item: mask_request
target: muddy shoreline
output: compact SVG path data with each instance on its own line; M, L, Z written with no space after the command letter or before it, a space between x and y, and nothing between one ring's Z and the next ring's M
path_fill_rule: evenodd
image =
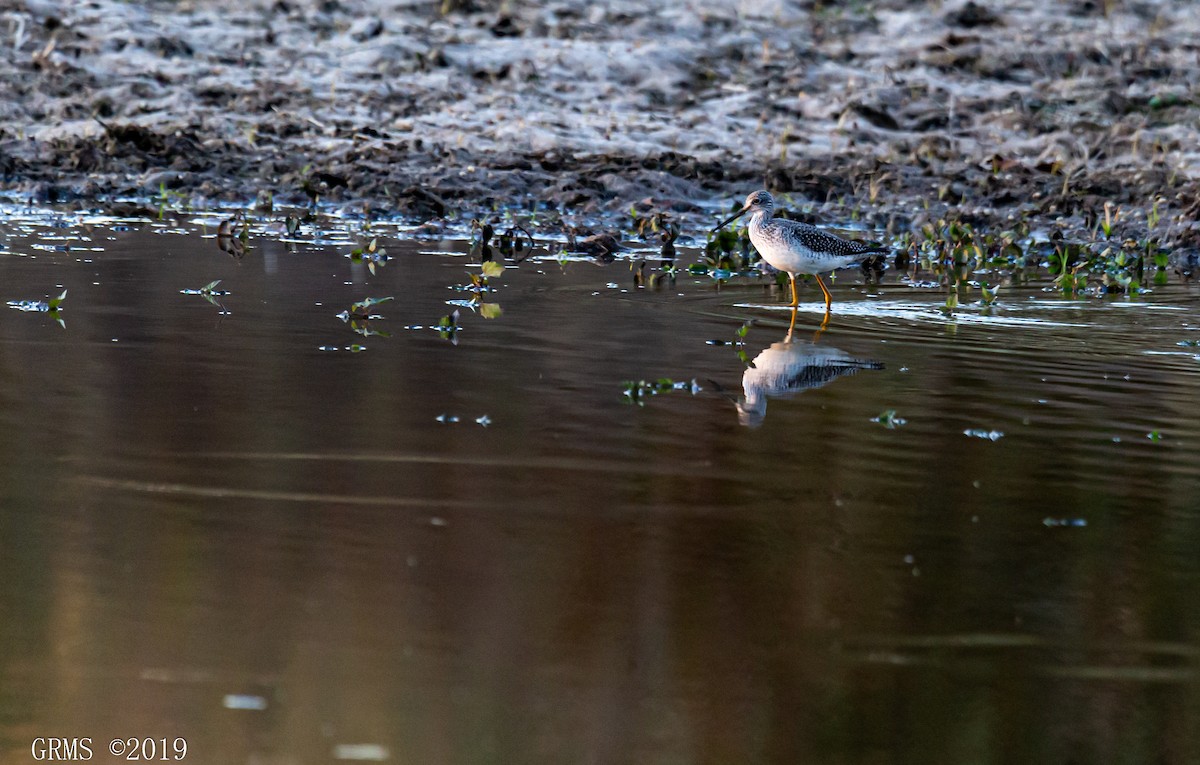
M1155 239L1166 248L1191 251L1200 246L1200 45L1200 22L1188 2L1014 2L990 4L884 1L837 7L808 2L581 3L408 2L404 0L193 0L146 2L28 0L7 4L0 16L0 195L43 203L167 197L199 207L228 201L357 204L420 221L514 206L549 206L572 216L662 210L701 224L706 211L764 185L823 221L856 221L897 236L942 218L1086 238L1111 203L1117 236Z

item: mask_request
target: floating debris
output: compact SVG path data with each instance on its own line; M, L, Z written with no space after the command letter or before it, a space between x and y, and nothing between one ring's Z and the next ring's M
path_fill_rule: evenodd
M673 391L687 391L694 395L700 393L703 389L694 378L690 381L675 381L669 378L661 378L655 381L624 381L624 394L628 402L643 405L645 397Z
M1043 525L1050 527L1086 527L1087 523L1086 519L1080 518L1056 518L1046 517L1043 521Z
M338 744L333 749L333 758L339 760L364 761L384 761L390 758L389 750L385 747L377 744Z
M1005 436L1003 432L996 430L972 429L967 429L962 432L970 437L983 439L992 441L996 441Z
M226 694L223 699L222 705L228 709L261 711L267 709L268 703L264 697L253 695L231 694Z

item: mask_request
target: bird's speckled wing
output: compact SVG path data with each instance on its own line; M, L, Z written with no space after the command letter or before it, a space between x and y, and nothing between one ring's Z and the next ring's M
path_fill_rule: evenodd
M814 253L835 257L887 252L889 248L882 246L847 240L805 223L787 220L777 220L783 236Z

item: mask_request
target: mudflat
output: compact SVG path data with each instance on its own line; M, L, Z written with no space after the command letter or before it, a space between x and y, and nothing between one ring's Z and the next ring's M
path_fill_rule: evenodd
M598 214L628 210L631 204L687 215L761 185L834 219L855 215L877 228L899 233L946 215L989 227L1013 224L1076 235L1095 229L1109 203L1117 236L1152 236L1171 250L1198 245L1200 112L1195 89L1200 17L1183 1L950 3L883 0L845 6L812 2L507 2L372 0L193 0L150 2L28 0L7 3L0 29L0 189L11 198L48 202L180 195L194 204L247 200L360 202L417 220L531 203Z

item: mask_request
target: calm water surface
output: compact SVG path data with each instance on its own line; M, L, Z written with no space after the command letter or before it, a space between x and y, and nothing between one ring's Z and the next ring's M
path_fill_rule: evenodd
M18 215L0 227L3 300L46 299L68 288L62 329L47 314L6 311L0 324L0 470L0 763L30 762L35 737L91 737L100 762L112 737L184 737L193 763L317 763L357 759L407 763L1128 763L1200 761L1200 425L1195 417L1200 361L1181 341L1200 340L1197 287L1175 282L1138 299L1065 300L1036 286L1006 289L991 316L967 305L952 319L938 311L945 294L887 278L877 288L844 271L834 285L835 319L814 343L820 292L808 286L791 343L781 294L745 279L722 287L686 274L661 289L638 289L628 261L557 260L543 251L491 280L502 315L488 320L464 307L455 345L432 329L480 268L464 241L414 240L393 227L379 230L392 259L375 273L346 257L353 244L286 244L260 236L240 262L222 252L203 217L166 223ZM368 327L391 335L359 335L336 315L364 297L388 297ZM625 382L662 378L688 385L630 402ZM221 308L187 293L220 278ZM744 345L749 370L731 343L752 318ZM331 220L324 240L345 240L344 225ZM893 428L873 420L893 409Z

